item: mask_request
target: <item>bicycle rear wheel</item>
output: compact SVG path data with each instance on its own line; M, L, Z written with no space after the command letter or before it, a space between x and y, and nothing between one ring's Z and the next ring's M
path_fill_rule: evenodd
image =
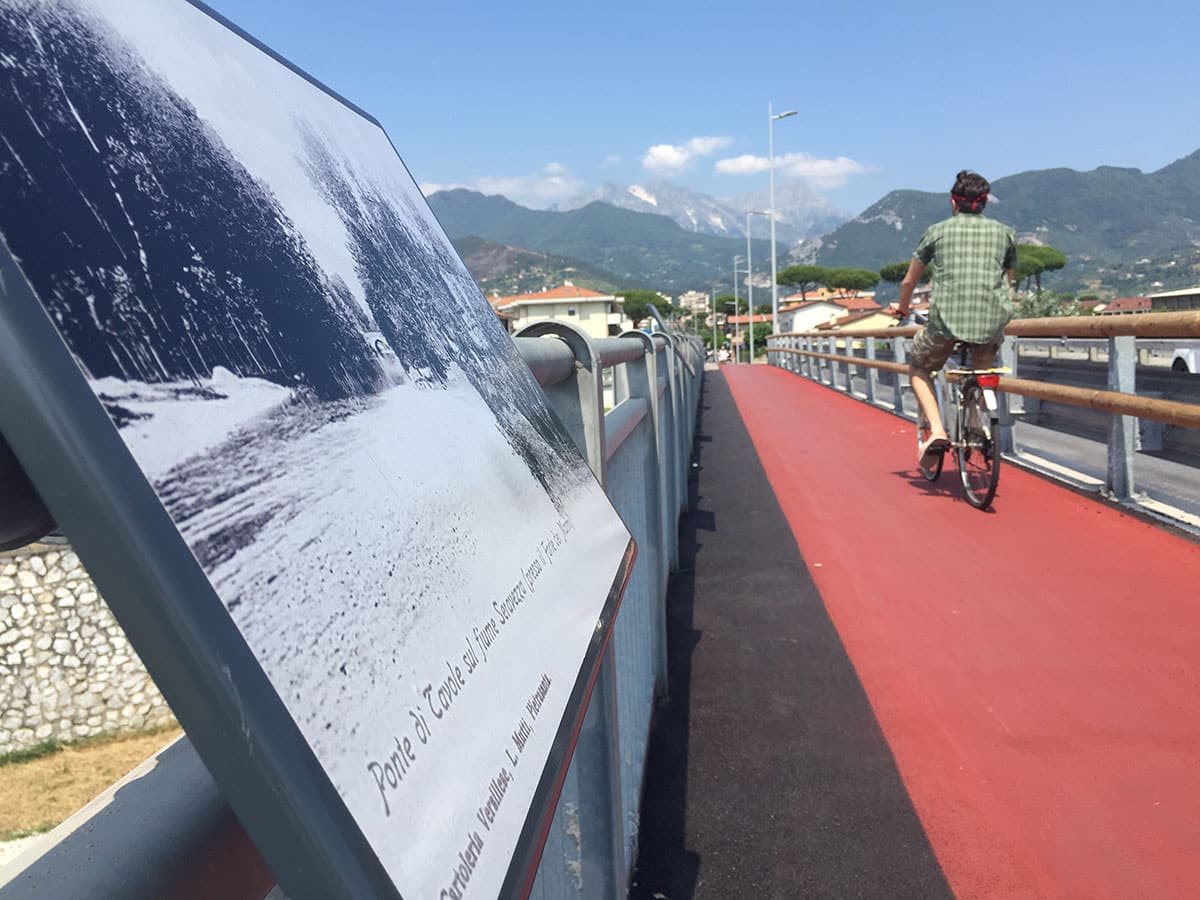
M933 455L935 460L934 464L928 467L919 464L918 467L926 480L932 482L938 480L943 468L945 453L941 452ZM918 443L918 450L928 439L931 433L931 429L928 421L924 414L918 410L918 425L917 429Z
M957 458L961 481L966 498L971 505L979 509L986 509L994 498L1000 474L1000 460L997 422L988 408L982 390L973 384L965 388L962 397L962 431L957 452Z

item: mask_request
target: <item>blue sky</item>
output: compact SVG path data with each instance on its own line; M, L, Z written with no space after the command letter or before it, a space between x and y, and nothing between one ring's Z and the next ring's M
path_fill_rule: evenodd
M958 168L974 168L991 179L1040 168L1118 165L1152 171L1200 148L1200 72L1195 61L1200 5L1193 2L1002 2L993 4L861 2L819 5L791 1L722 5L664 2L401 3L389 0L215 0L213 8L381 120L422 189L456 185L505 195L528 206L545 206L606 181L627 184L666 180L719 196L766 189L767 106L800 113L775 124L776 183L798 177L853 214L894 189L947 190Z

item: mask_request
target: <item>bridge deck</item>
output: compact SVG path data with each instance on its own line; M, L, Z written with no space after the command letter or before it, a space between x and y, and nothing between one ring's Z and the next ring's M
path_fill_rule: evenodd
M993 512L980 514L963 501L952 463L934 486L917 474L911 424L777 369L755 366L709 372L700 424L696 511L685 520L682 572L670 598L672 701L660 717L651 749L635 897L935 897L1193 897L1200 871L1200 546L1011 467L1004 470Z

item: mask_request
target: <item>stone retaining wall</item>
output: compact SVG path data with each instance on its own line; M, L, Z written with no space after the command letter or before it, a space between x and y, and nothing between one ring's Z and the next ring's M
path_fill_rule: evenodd
M77 557L66 545L36 544L17 551L0 552L0 753L29 748L47 740L69 741L109 732L143 730L172 721L172 714Z

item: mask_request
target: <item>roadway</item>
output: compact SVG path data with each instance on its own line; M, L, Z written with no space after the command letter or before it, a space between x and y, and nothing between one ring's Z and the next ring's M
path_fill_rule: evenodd
M652 740L634 897L703 897L1194 897L1200 871L1200 545L1102 502L1011 467L1005 468L993 510L981 514L963 501L952 464L932 486L918 476L912 424L774 367L726 367L708 374L699 426L693 512L684 519L681 571L669 597L671 695Z

